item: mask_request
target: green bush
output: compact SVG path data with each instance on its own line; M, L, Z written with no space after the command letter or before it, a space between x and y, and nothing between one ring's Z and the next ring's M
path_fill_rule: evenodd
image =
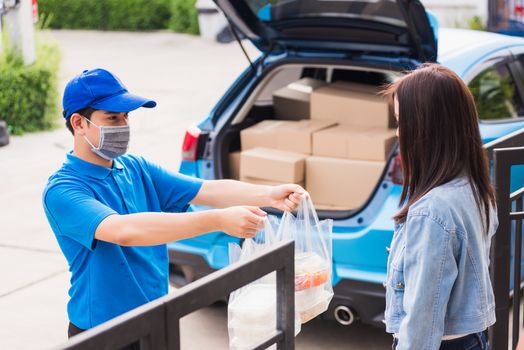
M29 66L25 66L20 58L12 54L5 52L0 55L0 108L0 118L6 121L12 134L18 135L28 132L50 129L56 126L59 119L58 104L58 74L60 59L59 47L54 43L37 40L37 61Z
M487 29L485 24L481 17L477 16L474 16L468 20L468 28L474 30L486 31Z
M166 29L171 16L170 6L171 0L107 0L107 11L108 17L106 29L111 30L121 29L134 30Z
M172 0L172 14L169 26L169 28L176 32L192 34L199 34L198 17L198 13L195 4L197 0Z
M171 0L39 0L39 12L44 26L57 29L87 29L110 30L146 30L163 29L167 28L171 15Z
M102 29L102 5L101 1L85 0L40 0L38 3L40 20L44 27L59 29L67 28L70 29Z

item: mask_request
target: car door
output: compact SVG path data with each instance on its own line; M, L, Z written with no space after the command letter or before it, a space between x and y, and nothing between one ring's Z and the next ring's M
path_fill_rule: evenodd
M524 146L524 82L523 78L524 66L524 47L521 52L516 52L506 49L497 52L484 59L471 70L465 79L474 97L479 117L479 126L482 138L491 158L492 149L508 147ZM524 186L524 165L512 168L512 180L511 184L512 190Z
M479 125L483 141L487 143L505 136L524 127L524 100L523 95L524 91L523 82L521 76L522 67L510 50L504 49L485 57L470 70L464 78L474 97L479 117Z

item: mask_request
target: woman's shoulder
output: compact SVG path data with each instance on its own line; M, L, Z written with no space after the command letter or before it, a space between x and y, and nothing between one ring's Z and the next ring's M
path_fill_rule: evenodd
M409 210L408 217L419 216L426 216L441 223L445 223L463 213L471 212L471 210L476 210L476 203L473 194L470 182L466 177L458 177L446 183L436 187L431 190L411 206Z
M434 207L438 208L443 204L449 206L457 202L458 199L464 199L463 196L472 196L471 184L467 177L458 177L446 183L433 188L412 205L410 209L414 209L428 207Z

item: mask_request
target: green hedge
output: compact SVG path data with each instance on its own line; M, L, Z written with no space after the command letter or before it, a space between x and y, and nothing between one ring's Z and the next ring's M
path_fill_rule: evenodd
M169 28L179 32L198 34L197 12L195 6L196 0L40 0L38 4L42 26L58 29L86 29L109 30L152 30Z
M177 32L193 34L199 34L198 13L195 4L197 0L172 0L172 14L171 19L169 23L169 28L174 31Z
M107 0L107 30L121 29L132 30L146 30L166 28L171 16L170 8L171 0Z
M6 121L11 133L17 135L27 132L50 129L56 126L59 119L58 103L58 74L60 59L60 53L57 45L50 42L45 43L38 39L37 48L37 60L33 65L27 66L23 65L21 59L5 52L0 57L0 114L0 118Z
M73 29L99 29L102 25L102 16L101 18L102 9L100 1L86 0L40 0L38 3L40 20L43 26L58 29L66 28Z

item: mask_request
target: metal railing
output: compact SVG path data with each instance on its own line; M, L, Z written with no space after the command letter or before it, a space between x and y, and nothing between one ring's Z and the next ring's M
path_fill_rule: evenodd
M491 279L495 295L496 309L496 324L490 328L489 333L490 344L493 349L508 349L510 338L510 321L512 326L511 348L515 349L519 339L519 333L522 326L520 306L521 302L521 292L522 232L522 222L524 218L523 206L524 202L524 187L511 193L511 166L524 165L524 147L511 148L493 149L493 182L496 192L499 226L492 242L491 257ZM513 276L510 275L511 267L511 258L513 258ZM513 286L509 285L513 279Z
M493 154L495 149L509 148L520 147L524 145L524 128L523 128L496 139L490 142L485 144L484 147L488 154L489 159L492 160L493 158Z
M215 272L185 286L176 292L146 304L109 321L73 337L57 349L80 350L115 350L137 342L141 350L180 350L180 318L227 297L229 293L250 283L276 270L277 324L275 333L269 338L257 345L254 349L264 349L276 343L278 349L294 349L294 242L284 242L275 245L273 249L258 255L247 261L233 264L225 268Z

